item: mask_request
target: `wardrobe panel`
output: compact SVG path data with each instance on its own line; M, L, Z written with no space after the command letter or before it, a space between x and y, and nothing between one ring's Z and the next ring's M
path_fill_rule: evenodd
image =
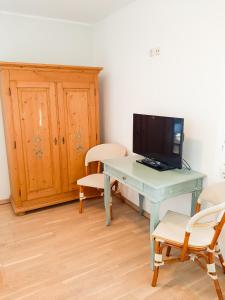
M25 180L25 191L22 192L26 194L26 200L49 196L60 192L61 188L60 183L60 167L59 160L58 131L58 121L56 100L55 93L55 87L54 83L36 83L28 84L21 82L13 82L11 86L15 101L14 108L14 118L19 121L17 131L17 147L21 149L22 157L20 157L21 162L20 173L21 180Z
M64 190L68 189L70 191L78 189L76 182L77 180L85 175L85 169L84 162L86 153L92 146L96 145L98 136L96 130L96 106L94 105L95 101L95 87L91 83L87 83L79 85L79 83L72 83L64 82L58 85L58 95L59 105L64 113L60 115L60 129L61 133L64 137L63 139L65 142L62 148L62 167L64 176L63 183L63 188Z

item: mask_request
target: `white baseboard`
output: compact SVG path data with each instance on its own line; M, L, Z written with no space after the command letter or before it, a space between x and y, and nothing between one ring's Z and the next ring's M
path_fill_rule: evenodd
M132 208L136 211L139 212L139 208L138 205L135 204L125 197L120 193L116 195L118 196L118 197L122 199L122 201L123 201ZM143 217L144 216L149 219L150 219L150 214L148 212L144 211L143 213Z
M0 199L0 205L6 204L10 203L10 199Z

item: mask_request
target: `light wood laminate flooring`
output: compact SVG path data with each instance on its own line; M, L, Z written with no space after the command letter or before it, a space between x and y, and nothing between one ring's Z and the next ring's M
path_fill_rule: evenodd
M197 299L208 300L217 299L212 281L198 266L191 262L174 264L162 267L159 274L158 287L152 288L150 284L152 273L149 267L149 221L118 199L114 199L114 219L111 227L105 227L105 215L102 199L86 201L84 214L80 215L78 211L78 202L73 202L44 209L29 213L23 216L15 216L9 204L0 205L0 300L6 299L57 300L71 299L80 300L135 300L139 299L193 300ZM225 276L218 267L219 278L222 288L225 293Z

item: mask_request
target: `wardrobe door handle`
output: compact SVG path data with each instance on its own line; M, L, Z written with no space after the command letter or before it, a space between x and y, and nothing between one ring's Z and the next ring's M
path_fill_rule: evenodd
M62 140L62 144L65 144L65 138L63 136Z
M55 136L54 143L56 146L58 142L58 141L56 137Z

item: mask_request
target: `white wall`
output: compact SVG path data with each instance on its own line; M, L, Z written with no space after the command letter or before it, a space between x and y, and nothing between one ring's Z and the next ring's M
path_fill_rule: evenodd
M48 19L19 16L0 13L0 61L10 61L57 64L86 65L91 65L91 27L86 25L69 22L56 21ZM0 199L7 199L10 193L6 155L3 127L1 108L0 106Z
M51 19L37 17L33 17L5 14L0 12L0 34L1 38L0 55L0 61L15 61L39 63L56 64L87 65L91 64L91 26L88 25Z
M68 22L55 21L46 19L0 14L0 34L1 38L0 53L0 61L18 61L44 63L87 65L93 64L103 66L104 70L101 80L102 99L102 140L122 143L132 150L132 114L135 112L151 114L178 116L185 118L185 135L184 156L191 164L193 168L206 173L211 182L221 179L220 172L221 145L224 133L221 129L225 124L225 91L224 86L225 54L225 3L221 0L192 0L188 1L172 0L138 0L114 14L95 26L91 38L91 27ZM1 112L0 108L0 199L7 198L10 194ZM161 216L169 208L188 213L190 206L190 196L186 196L176 199L171 199L162 206ZM150 48L161 47L161 57L149 58L149 52ZM125 196L136 202L137 196L129 190L124 189ZM95 46L92 53L92 42Z
M94 63L105 67L101 79L102 117L103 140L121 143L127 146L130 151L132 150L132 116L133 112L140 113L184 117L185 121L185 133L184 158L191 164L192 168L203 172L208 175L208 181L212 182L223 179L220 172L222 137L223 133L221 128L225 120L225 55L225 41L224 37L225 27L225 1L197 0L184 1L176 0L138 0L96 25L94 29L93 40L95 45L94 50ZM164 203L161 212L161 216L168 208L187 213L190 208L190 194L176 199L172 199ZM149 57L150 48L160 47L162 54L158 57ZM131 201L137 202L137 195L125 188L124 193ZM221 243L225 246L225 237Z

